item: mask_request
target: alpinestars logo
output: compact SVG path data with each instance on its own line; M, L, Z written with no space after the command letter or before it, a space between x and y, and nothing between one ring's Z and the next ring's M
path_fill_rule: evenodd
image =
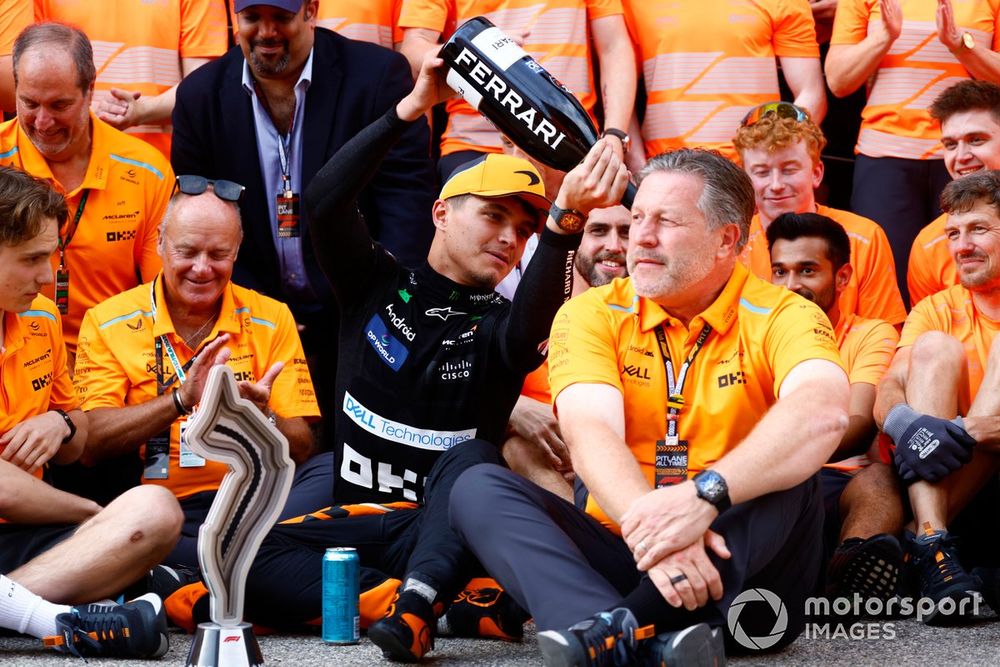
M438 308L432 308L425 311L425 315L432 317L438 317L445 321L452 316L456 316L467 315L467 313L453 310L449 305L448 307Z

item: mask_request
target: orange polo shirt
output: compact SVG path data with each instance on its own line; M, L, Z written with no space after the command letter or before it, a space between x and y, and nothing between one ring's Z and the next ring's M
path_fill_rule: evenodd
M33 16L31 0L6 0L0 4L0 56L7 56L12 54L13 44L16 38L22 30L33 22Z
M53 20L75 25L84 31L91 40L97 72L94 99L98 103L112 87L141 93L145 97L156 96L179 83L182 77L180 58L214 58L223 55L228 48L225 4L220 0L35 0L35 20ZM166 157L170 156L171 124L168 120L160 124L139 125L128 130L157 148Z
M948 214L943 214L921 230L914 240L908 262L907 279L911 305L915 305L931 294L958 284L959 280L954 260L949 248L945 230Z
M647 157L670 149L699 146L719 150L732 159L737 157L731 140L747 110L759 104L780 99L776 57L820 58L812 15L807 0L756 0L752 2L713 0L706 2L668 2L664 0L623 0L626 20L640 60L648 98L642 130Z
M912 309L904 325L898 348L911 346L922 333L929 331L943 331L962 342L967 357L968 383L960 387L958 399L959 414L966 414L982 382L992 341L1000 330L1000 323L987 318L977 311L972 301L972 294L959 284L926 297Z
M871 220L850 212L819 205L816 212L832 219L841 225L848 234L851 251L850 262L854 270L851 279L839 299L839 311L845 315L856 314L865 318L884 320L894 325L900 324L906 319L906 310L897 285L892 252L885 233L879 225ZM761 225L758 214L752 220L747 243L739 259L758 277L770 281L772 274L770 256L765 231Z
M161 262L157 252L157 229L174 186L174 175L169 163L157 150L140 140L114 129L91 114L93 132L91 158L82 184L71 192L65 192L55 179L45 159L22 131L16 118L0 125L0 164L18 167L37 177L45 179L66 196L70 217L59 233L63 238L71 228L85 191L89 193L80 221L66 249L65 257L69 275L69 311L63 317L64 336L68 352L75 354L78 331L85 311L104 300L153 277L159 270ZM50 283L42 291L47 296L54 299L55 285ZM52 256L53 273L59 266L59 251Z
M843 316L836 329L837 343L851 385L862 383L877 386L881 380L890 363L899 340L899 334L891 324L881 320L861 318L855 315ZM851 472L867 465L871 462L866 454L860 454L823 467Z
M4 312L3 352L0 352L0 435L27 419L54 409L73 410L79 407L68 370L60 316L54 304L42 295L33 300L29 309L21 313ZM41 479L43 470L38 470L34 475Z
M622 393L625 407L625 440L652 487L655 476L655 449L657 440L663 440L666 427L666 373L655 330L663 326L676 375L706 323L713 328L690 368L682 390L685 401L678 423L678 436L689 443L688 476L710 467L742 441L776 400L784 377L800 362L822 358L843 366L827 316L816 305L787 290L757 278L737 263L730 279L715 302L692 320L688 329L654 302L636 296L631 279L616 279L606 286L593 288L563 305L554 321L549 342L549 365L553 402L564 388L576 383L599 383L613 386ZM587 511L610 527L610 520L590 498Z
M592 111L597 98L591 64L593 56L590 46L589 21L623 13L620 0L470 0L407 0L403 6L399 21L400 28L422 28L442 33L442 39L447 40L457 26L476 16L483 16L516 41L526 34L522 47L569 90L575 94L588 112ZM447 102L448 124L442 138L441 151L443 155L465 150L502 153L502 144L498 133L491 123L483 118L458 96ZM619 63L620 66L632 66L632 63Z
M958 60L938 39L936 17L938 3L933 0L899 0L903 18L901 34L880 62L863 112L856 152L872 157L894 157L912 159L938 159L942 157L939 128L927 108L940 93L957 82L970 78L970 74ZM962 0L951 2L958 33L970 32L979 48L997 50L1000 14L1000 0ZM859 43L867 36L869 24L882 22L880 0L839 0L830 45Z
M175 332L164 298L162 276L156 280L156 317L154 321L149 282L107 300L88 311L83 324L74 380L85 410L141 404L157 396L157 388L154 341L157 336L167 336L181 364L185 363L195 354ZM273 384L269 406L282 417L319 418L319 410L295 323L287 306L251 290L230 284L223 293L220 315L205 343L224 333L229 334L232 354L227 363L238 379L256 383L276 361L284 361L286 365ZM217 489L228 469L225 464L207 461L200 467L181 467L180 428L186 418L180 417L171 427L168 479L144 479L143 482L167 486L179 498ZM164 349L164 378L174 377L176 371ZM145 457L144 444L139 453Z

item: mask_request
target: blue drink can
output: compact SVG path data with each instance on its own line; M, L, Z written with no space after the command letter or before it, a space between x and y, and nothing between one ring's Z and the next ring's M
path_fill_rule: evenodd
M328 548L323 558L322 601L322 638L324 642L332 644L354 644L359 642L360 636L359 594L359 558L354 548Z

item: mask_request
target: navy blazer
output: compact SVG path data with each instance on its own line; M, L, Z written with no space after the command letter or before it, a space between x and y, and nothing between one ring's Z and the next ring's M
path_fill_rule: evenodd
M314 316L334 308L333 296L315 258L306 223L302 243L307 272L319 299L319 304L297 303L283 294L267 203L276 194L265 192L258 153L251 98L241 85L244 55L238 46L219 59L202 66L183 80L177 91L174 111L171 161L175 172L235 181L247 187L240 204L245 235L233 274L233 281L288 303L297 317L310 311ZM312 80L306 95L303 136L302 175L303 192L318 170L348 140L379 117L413 88L409 65L401 55L379 46L349 39L319 27L315 31ZM436 180L428 153L429 133L425 120L412 124L381 165L377 174L358 202L373 236L409 267L424 263L433 233L431 209L436 196Z

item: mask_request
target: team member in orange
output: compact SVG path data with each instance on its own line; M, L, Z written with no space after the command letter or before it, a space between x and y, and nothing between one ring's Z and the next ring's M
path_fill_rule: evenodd
M944 152L944 164L953 180L983 170L1000 169L1000 85L988 81L967 80L958 83L941 93L930 106L930 113L941 125L941 141ZM921 230L913 243L908 262L907 280L911 305L915 305L926 296L958 284L958 278L945 233L947 215L943 214Z
M826 108L826 96L812 14L807 0L766 0L761 2L734 4L717 0L698 3L657 3L640 0L624 0L627 20L643 70L647 99L640 137L637 123L633 128L633 142L644 144L647 157L682 146L714 148L733 158L732 134L748 110L756 105L779 98L778 63L798 105L809 110L816 122L822 121Z
M950 182L942 193L941 204L948 216L945 230L961 284L929 296L916 305L906 321L896 355L879 389L874 413L884 432L894 440L897 470L906 484L914 517L903 540L909 566L919 578L921 595L940 603L947 598L959 603L979 590L982 582L960 564L954 536L947 529L949 522L995 474L1000 464L1000 439L994 426L1000 409L1000 324L1000 171L985 171ZM948 613L924 616L928 623L948 620ZM971 609L959 607L960 614Z
M634 54L622 14L621 0L427 0L405 0L399 22L404 35L400 50L408 58L415 77L427 52L440 48L440 41L448 39L455 28L474 16L484 16L517 42L578 98L588 112L592 112L598 98L591 64L596 56L601 84L600 99L603 109L604 135L610 137L620 159L629 151L630 145L627 132L636 92L636 76L633 68ZM448 124L442 137L439 171L443 181L460 165L486 152L502 152L500 135L491 123L482 117L460 97L446 102Z
M552 414L547 361L526 377L518 402L510 417L508 437L503 445L502 452L508 465L516 472L567 500L572 501L572 487L567 481L572 479L572 464L556 420ZM631 217L628 209L620 205L606 208L594 209L588 217L574 261L572 296L577 296L590 288L607 284L614 278L627 276L625 256Z
M320 415L294 321L286 305L231 283L232 268L242 235L236 203L243 188L226 180L211 183L200 177L179 176L180 192L173 197L162 225L159 247L164 270L151 281L101 303L87 313L82 329L76 384L91 424L85 458L94 461L130 454L143 457L142 483L166 486L180 499L186 518L181 541L167 561L197 567L196 531L206 517L215 493L227 469L224 464L204 460L187 449L183 437L187 417L198 405L209 369L216 363L227 363L238 377L241 393L272 418L288 440L291 457L301 465L309 456L313 444L309 423Z
M840 312L838 298L849 284L853 268L849 262L851 246L845 229L827 216L811 213L784 213L771 222L766 233L771 256L772 283L786 287L820 306L834 325L837 342L850 384L849 420L848 429L830 460L820 473L826 512L825 526L828 552L832 550L832 560L827 573L827 592L833 597L858 595L886 599L893 595L902 563L902 552L895 536L903 527L903 509L893 471L882 461L871 462L867 455L877 431L872 412L877 386L889 364L900 336L890 323Z
M154 148L107 125L88 112L94 85L93 53L87 37L78 29L55 23L30 25L16 40L13 57L17 87L17 118L0 125L0 164L15 166L48 181L66 197L71 214L60 230L58 246L51 259L56 284L46 286L44 293L54 299L63 316L64 333L72 370L79 326L85 311L107 298L153 277L161 265L156 253L156 229L170 195L173 177L168 161Z
M97 73L95 89L98 93L96 109L98 116L118 129L126 130L153 145L167 158L170 154L170 118L174 104L176 85L194 69L223 54L228 49L225 3L221 0L166 0L159 2L135 2L131 0L105 0L85 3L62 0L34 0L36 21L58 21L78 27L88 35L94 48Z
M492 575L535 619L546 664L636 664L635 643L647 625L675 632L643 647L661 664L681 664L697 651L719 659L726 611L738 592L759 585L779 595L792 615L784 641L792 641L803 625L799 611L820 569L822 508L816 474L843 436L847 423L848 385L828 320L816 305L752 276L737 260L754 208L753 188L743 171L717 153L683 149L653 158L643 172L634 205L627 257L630 276L591 290L565 304L555 318L549 342L550 379L560 426L577 474L589 491L587 513L499 466L481 465L464 472L451 492L452 525Z
M11 112L15 111L14 92L14 84L12 62L12 53L14 41L18 34L26 27L32 23L32 9L31 0L12 0L4 3L0 7L0 111Z
M168 647L160 600L152 595L122 606L74 609L66 605L84 603L120 592L158 562L175 542L181 517L175 500L160 489L136 489L104 509L91 500L60 491L37 479L43 464L72 462L80 455L87 437L88 420L79 408L67 367L59 314L53 303L38 292L53 279L47 259L57 244L57 229L67 216L65 200L44 182L14 168L0 167L0 386L0 603L0 626L46 639L46 644L64 652L158 658ZM115 627L116 637L104 631L91 637L87 633Z
M849 212L817 204L814 193L823 179L824 166L820 156L826 141L820 128L799 108L787 103L779 102L761 105L752 110L744 120L733 141L739 153L741 161L754 186L758 213L751 223L748 240L740 259L760 278L771 279L771 262L764 233L771 222L782 213L816 212L833 219L846 229L851 242L851 264L853 268L848 284L840 294L839 311L844 314L884 320L900 326L907 314L897 286L893 260L886 235L876 222Z
M1000 21L1000 5L989 2L954 2L947 0L842 0L838 7L825 71L831 91L838 96L847 95L872 81L858 139L851 209L879 223L886 231L892 247L901 292L906 296L905 273L910 246L921 227L940 213L937 197L948 180L936 129L926 106L945 87L967 77L1000 82L1000 57L994 51L1000 43L997 26Z

